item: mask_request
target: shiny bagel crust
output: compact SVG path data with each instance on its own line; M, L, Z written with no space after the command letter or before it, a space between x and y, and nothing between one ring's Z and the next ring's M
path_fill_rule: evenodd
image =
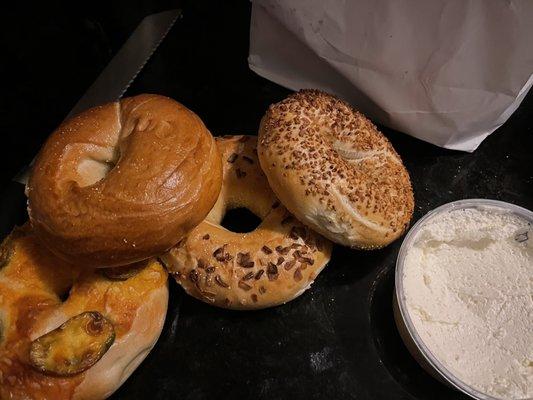
M29 218L36 234L51 251L68 261L90 266L107 267L127 264L151 257L167 250L205 218L217 199L221 185L221 162L214 139L198 116L176 101L163 96L145 94L93 108L65 122L50 136L37 157L26 188Z
M407 228L413 212L414 200L409 175L400 158L389 142L369 120L346 103L328 94L314 90L302 90L271 106L261 121L259 133L258 154L261 166L267 177L271 187L285 207L301 221L334 242L354 248L370 249L384 247L399 237Z
M122 280L111 279L105 275L110 269L93 270L67 263L53 254L37 239L29 226L25 226L13 231L0 248L0 399L43 399L66 400L74 399L99 400L109 397L131 374L143 360L155 344L162 330L166 314L168 301L167 272L156 259L145 260L133 276ZM39 371L30 364L29 351L32 341L58 327L70 318L87 311L98 312L113 324L115 335L114 342L98 361L87 370L71 376L59 376Z
M223 161L223 186L216 204L206 219L182 241L161 258L171 274L187 293L209 304L224 308L246 310L270 307L285 303L300 295L308 288L330 259L332 247L331 243L296 220L280 203L270 188L258 162L256 151L257 138L253 136L231 136L216 139ZM263 220L255 230L245 233L231 232L220 225L227 209L246 207Z

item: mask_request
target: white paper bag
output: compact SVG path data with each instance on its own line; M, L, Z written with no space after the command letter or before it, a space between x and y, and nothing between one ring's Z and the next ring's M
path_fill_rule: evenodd
M472 152L491 133L505 122L518 106L533 83L533 1L529 0L430 0L254 0L251 21L249 66L252 70L264 77L291 89L317 88L334 93L348 101L375 121L442 147Z

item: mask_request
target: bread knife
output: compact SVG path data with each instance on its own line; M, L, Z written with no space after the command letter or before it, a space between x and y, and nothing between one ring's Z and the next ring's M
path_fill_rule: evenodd
M65 118L68 119L92 107L102 104L115 101L121 98L162 42L178 18L182 15L179 8L149 15L141 21L127 40ZM22 184L26 184L32 162L17 174L13 180Z

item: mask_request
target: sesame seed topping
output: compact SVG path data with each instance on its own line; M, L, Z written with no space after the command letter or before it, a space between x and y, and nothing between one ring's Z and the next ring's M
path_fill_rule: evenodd
M323 92L315 90L302 90L269 107L263 119L259 135L259 152L264 165L271 165L266 174L274 174L276 180L282 183L286 181L295 182L300 196L307 196L306 200L325 213L333 213L350 230L358 226L346 204L359 211L362 216L379 226L385 221L391 225L382 227L384 237L396 238L403 232L411 217L414 206L414 201L409 176L400 158L390 143L368 119L345 102ZM295 216L313 227L313 222L303 214Z
M264 245L261 250L262 250L263 253L267 254L267 255L272 253L272 251L268 246Z
M221 275L216 275L215 280L216 283L220 286L224 288L228 288L230 286L219 276Z
M301 268L299 266L295 271L293 276L294 280L298 282L302 280L303 277L301 272Z
M278 277L278 269L276 265L272 263L269 263L267 269L267 274L269 281L272 281L277 279Z
M246 283L242 281L239 281L238 284L239 288L243 289L243 290L247 291L253 288L251 287L253 286L251 286Z

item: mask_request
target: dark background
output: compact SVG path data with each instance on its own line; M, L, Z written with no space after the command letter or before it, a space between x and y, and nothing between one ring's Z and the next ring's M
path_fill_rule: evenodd
M162 337L148 358L116 394L113 398L194 399L234 398L259 399L462 399L466 398L430 378L409 356L396 332L391 311L394 266L400 241L384 249L372 252L359 252L336 247L332 261L309 292L287 305L264 311L243 313L214 309L186 296L172 282L170 307ZM3 234L11 228L13 223L24 219L24 200L21 187L10 183L12 177L31 160L47 136L63 119L142 18L149 13L182 6L184 14L127 93L134 94L147 91L174 97L199 114L213 134L255 133L260 119L268 105L282 99L289 91L259 77L249 70L247 64L249 18L251 5L247 0L167 2L166 1L51 3L36 5L19 2L4 10L1 29L2 59L1 67L0 148L1 227ZM441 149L394 131L383 129L404 160L412 178L416 200L414 221L436 206L462 198L483 197L503 200L533 209L533 136L532 121L533 97L531 93L506 124L486 140L474 154L468 154Z
M180 1L124 1L106 2L102 1L72 2L49 1L45 2L12 2L2 5L2 21L0 25L2 53L0 71L2 93L0 112L1 152L0 183L3 187L7 181L32 159L45 139L64 118L105 66L145 15L155 12L179 7Z

